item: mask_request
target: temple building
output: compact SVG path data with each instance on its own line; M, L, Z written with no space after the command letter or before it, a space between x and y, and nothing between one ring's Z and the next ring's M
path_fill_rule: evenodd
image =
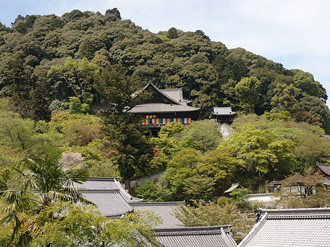
M140 198L134 197L127 192L120 183L118 178L106 177L89 177L88 180L82 183L74 183L74 187L81 193L84 198L95 204L103 215L109 218L116 219L123 217L127 212L134 212L138 210L151 210L158 214L162 219L162 223L155 228L155 239L161 246L168 247L178 246L183 247L235 247L237 246L233 238L232 225L227 225L200 227L185 227L183 223L174 216L175 209L181 204L186 203L183 201L152 202L147 202ZM116 246L123 246L114 244Z
M200 111L200 109L191 106L191 101L185 100L183 97L183 92L181 88L165 89L158 89L153 83L149 82L144 88L141 92L147 91L151 93L151 97L144 103L136 106L130 110L131 113L136 114L143 116L142 124L146 126L150 129L150 135L157 136L159 131L162 126L172 122L176 122L184 124L190 124L194 120L198 120Z
M230 107L214 107L212 112L210 118L214 119L218 122L223 123L227 123L231 124L233 121L236 115L236 112L232 111L232 108Z
M294 247L303 246L309 246L328 247L330 243L330 208L299 208L295 209L259 209L257 213L257 222L256 224L249 233L237 247L257 247L274 246L281 247L296 246Z

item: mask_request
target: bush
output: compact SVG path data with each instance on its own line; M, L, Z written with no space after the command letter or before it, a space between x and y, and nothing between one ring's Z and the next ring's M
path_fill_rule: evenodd
M228 198L224 197L221 197L217 199L217 205L221 207L222 207L229 203L230 202Z

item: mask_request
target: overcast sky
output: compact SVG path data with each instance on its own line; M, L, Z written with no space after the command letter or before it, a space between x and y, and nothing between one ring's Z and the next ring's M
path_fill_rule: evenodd
M167 30L171 27L175 27L184 31L192 31L201 30L214 41L220 41L230 48L242 47L247 50L282 64L287 69L300 69L313 74L315 79L321 82L330 96L330 0L324 0L9 0L0 0L0 21L8 27L18 15L51 14L61 15L74 9L96 11L104 14L107 9L118 8L123 19L130 19L140 27L155 32Z

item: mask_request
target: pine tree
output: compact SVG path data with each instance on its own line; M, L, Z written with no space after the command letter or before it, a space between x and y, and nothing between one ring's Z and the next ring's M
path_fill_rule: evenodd
M32 113L31 117L36 121L43 120L49 120L50 118L50 112L47 100L47 91L46 84L42 82L37 82L35 88L32 92L31 107L32 105Z
M17 57L9 62L8 67L8 77L10 83L9 90L11 96L10 103L12 110L19 113L23 117L31 117L31 111L32 107L31 102L31 91L32 87L30 83L28 75L25 70L22 59Z

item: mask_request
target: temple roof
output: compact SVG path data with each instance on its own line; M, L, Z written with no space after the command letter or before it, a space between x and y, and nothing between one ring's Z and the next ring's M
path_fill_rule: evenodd
M185 105L177 104L179 105L173 104L153 103L147 103L149 104L144 104L138 105L131 109L130 112L133 113L160 113L179 112L192 112L199 111L199 108L197 108Z
M229 193L238 188L245 188L243 186L238 183L233 183L230 188L223 192L225 193Z
M102 214L103 215L109 217L118 217L128 212L132 212L134 208L130 206L122 196L118 190L113 191L101 190L97 191L89 190L87 191L80 191L83 196L83 197L97 205L98 208Z
M182 104L186 104L192 102L188 100L185 100L183 97L183 93L182 88L170 88L168 89L159 89L159 91L165 94L178 102Z
M318 247L329 246L330 240L330 208L301 208L299 209L261 209L259 213L259 221L239 245L239 247L251 246L255 247L276 246L280 247L289 246L320 246Z
M223 116L227 116L236 115L236 112L232 111L232 108L230 107L214 107L213 110L212 115Z
M327 176L330 176L330 164L321 163L317 163L317 167Z
M183 99L183 94L181 88L169 89L158 89L153 83L149 82L140 92L146 91L151 92L152 96L146 103L142 104L136 106L129 111L132 113L158 113L181 112L196 112L201 109L193 107L187 105L188 101Z
M91 177L82 184L74 183L75 186L83 196L83 197L92 202L97 206L103 215L114 218L118 217L128 212L134 211L138 209L144 209L153 210L161 216L163 220L161 227L167 227L172 228L183 227L183 225L173 214L175 207L184 202L146 202L142 199L131 196L122 186L117 178L109 177Z
M232 236L231 229L231 225L225 225L223 226L197 227L189 227L174 229L155 229L156 235L156 239L162 246L167 247L203 247L201 246L210 247L233 247L237 246Z
M177 228L184 227L183 223L179 220L173 215L174 211L175 208L179 206L179 204L183 204L185 202L180 201L178 202L134 202L128 203L135 209L139 209L143 210L146 209L154 211L159 215L160 215L163 220L162 225L159 227L164 228Z

